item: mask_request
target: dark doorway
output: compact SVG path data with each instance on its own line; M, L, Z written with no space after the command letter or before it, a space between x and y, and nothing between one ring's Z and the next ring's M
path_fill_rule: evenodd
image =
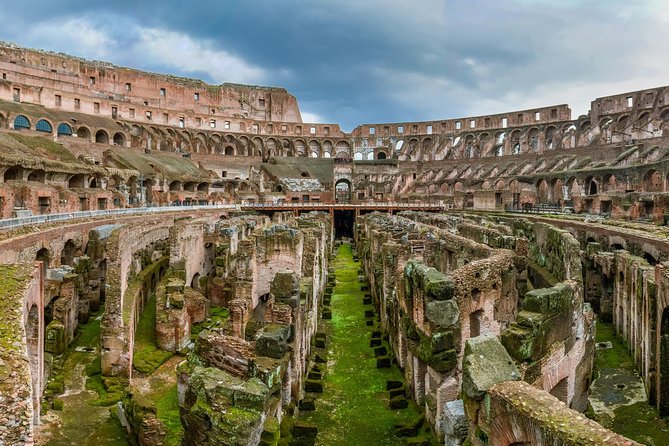
M334 212L335 238L348 237L353 237L353 226L355 218L355 211L351 210L335 210Z

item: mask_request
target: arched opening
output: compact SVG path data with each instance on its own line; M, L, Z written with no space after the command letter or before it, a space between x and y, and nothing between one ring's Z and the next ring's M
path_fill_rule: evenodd
M42 262L42 272L44 277L46 278L46 273L49 266L50 258L50 254L48 249L46 248L42 248L36 253L35 260L37 260L35 261Z
M476 337L481 335L481 330L484 313L482 309L474 312L470 313L470 337Z
M387 156L385 152L380 151L379 153L378 151L377 158L379 160L383 160L387 158Z
M13 180L22 180L23 178L23 168L20 166L13 166L8 169L4 172L3 179L5 182Z
M644 251L643 258L650 264L648 265L654 266L658 263L656 258L651 253L645 252Z
M76 133L78 138L82 138L88 140L92 139L91 138L91 132L89 128L83 126L78 128Z
M566 377L561 380L551 389L550 394L557 398L566 404L568 403L568 378Z
M57 128L57 132L58 136L71 136L73 132L72 133L72 129L68 124L64 123L60 123Z
M177 191L181 190L181 184L180 182L175 180L170 183L169 188L170 191Z
M192 182L188 182L184 183L184 190L187 191L194 192L196 189L196 183Z
M46 172L43 170L40 169L33 171L29 174L28 179L28 181L33 181L43 183L45 182Z
M71 177L68 182L68 188L72 189L75 188L84 188L85 186L85 176L82 174L76 174Z
M351 185L349 180L345 179L341 179L336 182L335 187L335 197L337 202L349 202L351 197Z
M36 131L38 131L48 133L52 133L53 130L51 124L47 121L43 119L40 119L36 124L36 128L35 126Z
M118 133L115 133L113 139L114 145L121 146L125 146L126 140L126 138L124 134L120 132L116 132Z
M74 266L74 259L76 252L76 246L74 241L70 239L65 244L61 253L61 257L60 261L61 265L65 265Z
M595 180L591 180L589 184L589 195L596 195L598 191L597 184Z
M549 187L547 181L544 179L542 179L537 182L537 202L540 203L548 203L548 199Z
M224 150L224 154L228 156L233 156L234 154L234 147L230 146L226 146Z
M663 178L661 174L656 170L650 170L644 175L643 190L645 192L663 192Z
M200 290L200 274L196 272L192 279L191 284L190 286L195 290Z
M206 192L208 191L208 183L204 182L202 183L200 183L197 187L197 191Z
M14 122L13 126L15 130L28 129L30 129L30 121L26 117L22 115L18 115L14 120Z
M98 130L96 133L95 138L95 142L98 143L104 144L108 144L109 140L109 136L106 131L102 130Z

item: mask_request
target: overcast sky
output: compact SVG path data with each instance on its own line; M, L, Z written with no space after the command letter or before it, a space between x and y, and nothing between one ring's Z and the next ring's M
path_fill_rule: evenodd
M88 0L31 0L3 9L0 19L0 39L31 47L51 50L146 70L200 78L212 84L235 82L285 87L298 98L304 121L338 123L347 131L362 123L429 120L481 115L565 103L571 105L573 117L586 113L593 98L669 84L669 0L198 0L108 0L103 2Z

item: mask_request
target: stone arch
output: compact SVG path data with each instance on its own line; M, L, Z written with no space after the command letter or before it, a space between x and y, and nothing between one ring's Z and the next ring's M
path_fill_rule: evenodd
M113 137L113 141L114 145L119 146L125 146L126 144L126 136L124 133L120 132L116 132Z
M661 192L664 190L663 177L657 170L651 169L645 173L643 180L643 192Z
M73 239L68 239L65 243L63 248L61 252L60 263L61 265L65 265L74 266L74 258L76 255L77 248L76 244Z
M43 276L46 278L46 273L50 265L51 254L48 248L44 247L37 251L35 258L36 262L43 262L41 267Z
M200 290L200 274L196 272L193 276L190 285L190 287L195 290Z
M176 180L173 180L169 185L169 190L172 191L178 191L182 190L182 183Z
M25 116L23 115L19 115L17 116L16 116L13 122L13 126L14 130L29 129L31 128L31 124L29 119Z
M39 120L38 120L35 126L35 130L41 132L48 133L52 133L53 131L53 127L51 123L47 120L43 118Z
M536 182L537 194L537 203L547 203L549 200L549 189L547 181L545 179L541 179Z
M68 188L72 189L75 188L83 188L85 187L86 179L84 174L75 174L70 177L68 181Z
M545 137L545 147L548 151L557 148L557 142L556 138L557 128L554 126L550 126L546 128L544 133Z
M24 171L23 167L17 165L9 168L4 172L3 179L4 182L15 180L22 180L23 178Z
M92 139L91 138L92 133L91 131L88 127L84 126L81 126L77 128L77 132L76 133L78 138L82 138L88 140Z
M66 123L60 123L57 128L57 135L60 136L72 136L73 132L73 131L70 125Z
M585 182L585 189L588 195L597 195L599 191L599 185L596 179L592 176L587 176Z
M601 191L604 192L613 192L617 190L617 180L615 175L610 173L605 175L604 174L603 180L601 186Z
M101 129L96 132L95 137L95 141L96 143L107 144L109 143L109 134L103 129Z
M335 197L337 202L347 202L351 200L352 192L352 186L351 181L345 178L343 178L336 181L335 186Z
M46 177L46 173L43 169L38 169L33 171L28 175L28 181L33 181L43 183L45 183Z

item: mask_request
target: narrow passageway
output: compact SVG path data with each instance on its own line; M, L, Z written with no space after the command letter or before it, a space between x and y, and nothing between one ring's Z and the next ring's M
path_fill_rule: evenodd
M598 320L596 328L596 341L595 370L589 401L591 407L587 415L606 427L640 443L654 446L669 445L669 427L665 419L660 418L657 410L649 404L643 382L640 377L633 358L629 352L625 343L615 332L612 324Z
M334 267L337 281L331 298L332 320L320 320L319 330L327 334L327 359L323 381L324 393L315 395L316 411L301 411L300 419L318 426L318 434L316 444L325 446L346 445L406 445L406 440L395 436L394 425L398 423L413 423L421 417L418 409L411 403L407 409L390 410L389 405L389 393L386 389L387 380L403 381L402 371L395 366L388 368L378 368L374 350L370 345L371 333L375 328L366 324L365 312L371 310L373 306L363 304L365 292L361 290L361 283L358 279L359 262L354 261L351 244L343 244L338 249Z
M116 404L111 402L102 401L100 393L105 393L102 378L99 372L100 316L97 316L84 325L80 326L81 333L64 356L63 365L54 371L64 391L55 398L63 404L60 410L49 409L42 419L35 443L39 445L52 446L68 446L74 444L85 446L123 446L128 445L127 436L115 414ZM54 379L49 384L54 387Z

